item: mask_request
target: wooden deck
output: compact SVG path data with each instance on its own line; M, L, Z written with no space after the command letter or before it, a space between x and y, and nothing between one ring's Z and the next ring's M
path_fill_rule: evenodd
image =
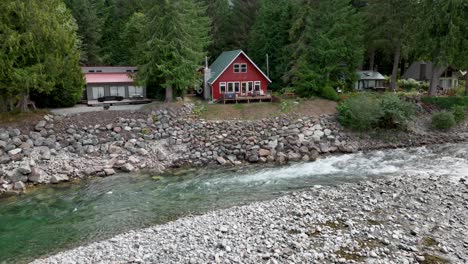
M110 101L100 102L96 100L90 100L85 103L89 106L96 106L96 107L108 105L109 106L120 105L139 104L145 104L150 103L153 101L150 99L137 99L133 100L127 99L125 99L121 101Z
M226 102L235 102L236 104L240 102L245 102L250 103L251 101L256 102L262 102L267 101L272 102L272 96L270 95L265 95L261 96L237 96L234 98L221 98L217 101L219 102L223 102L221 103L226 104Z

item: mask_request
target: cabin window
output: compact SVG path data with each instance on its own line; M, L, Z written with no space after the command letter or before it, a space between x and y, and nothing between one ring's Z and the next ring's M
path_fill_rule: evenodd
M220 93L222 93L222 94L226 92L226 84L227 83L224 82L220 83Z
M235 91L236 93L240 93L240 84L241 83L237 82L235 84Z
M102 73L102 70L96 70L97 73Z
M94 71L96 70L90 70L87 72L92 73L96 72Z
M234 73L239 73L240 71L240 64L236 63L235 63L233 67L234 67Z
M123 86L111 86L110 89L110 95L113 96L120 96L125 97L125 87Z
M261 82L260 81L256 81L254 84L254 87L255 91L260 91L261 89Z
M104 92L104 87L92 87L92 95L93 99L97 99L104 96L105 95Z
M227 89L228 93L233 93L234 91L234 83L233 82L229 82L228 85L228 91Z
M248 81L248 92L253 92L253 90L254 84L253 86L254 83L250 81L249 83Z
M248 64L245 63L241 64L241 71L242 73L246 73L247 71L247 65Z
M143 87L139 86L128 86L129 97L135 97L144 96L143 91Z
M246 82L242 82L241 87L241 93L243 94L247 94L247 89L248 83Z

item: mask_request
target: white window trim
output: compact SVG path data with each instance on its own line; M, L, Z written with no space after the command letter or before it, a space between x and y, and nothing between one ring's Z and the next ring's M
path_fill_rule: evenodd
M234 82L234 92L236 93L240 93L241 91L241 86L240 82ZM236 92L236 84L238 86L238 90Z
M249 81L248 84L247 91L249 92L253 92L254 90L254 82L253 81ZM251 88L250 86L251 83Z
M255 81L254 84L254 88L253 86L254 90L254 91L258 91L255 89L258 84L259 89L257 90L259 91L263 90L261 88L261 81Z
M240 66L240 73L247 73L248 69L248 67L247 63L241 63ZM245 64L245 71L242 71L243 67L241 66L244 66Z
M235 89L234 84L234 82L227 82L227 93L234 93ZM232 85L232 92L229 87L231 83Z
M236 73L241 73L241 64L239 63L234 63L233 66L233 72ZM238 71L236 71L236 65L238 67Z
M225 82L220 82L219 90L220 94L225 93L227 92L227 83ZM221 87L223 87L224 85L224 92L222 91Z

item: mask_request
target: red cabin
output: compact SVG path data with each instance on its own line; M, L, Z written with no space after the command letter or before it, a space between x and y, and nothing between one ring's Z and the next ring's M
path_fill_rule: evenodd
M223 52L209 68L210 69L205 70L205 80L207 80L205 88L210 90L211 94L211 99L215 101L248 101L257 99L262 100L271 100L271 96L267 91L268 86L271 81L249 57L241 50L237 50L233 51Z

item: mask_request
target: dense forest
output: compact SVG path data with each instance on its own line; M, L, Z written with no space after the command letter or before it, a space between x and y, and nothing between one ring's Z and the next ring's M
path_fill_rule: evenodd
M84 83L79 67L83 65L139 65L138 82L147 86L151 97L165 97L170 100L198 82L197 69L202 66L206 55L211 62L223 51L242 48L262 69L266 70L266 54L270 60L269 72L273 90L292 89L301 96L319 96L332 99L337 99L336 88L350 88L356 78L355 69L376 69L390 76L392 88L396 86L398 77L408 64L416 60L432 61L438 66L453 65L461 69L468 69L468 2L464 0L435 1L431 0L183 0L177 1L165 0L1 0L0 8L0 111L7 111L17 107L25 109L31 97L40 107L73 105L80 97ZM431 80L430 93L434 93L437 80Z

